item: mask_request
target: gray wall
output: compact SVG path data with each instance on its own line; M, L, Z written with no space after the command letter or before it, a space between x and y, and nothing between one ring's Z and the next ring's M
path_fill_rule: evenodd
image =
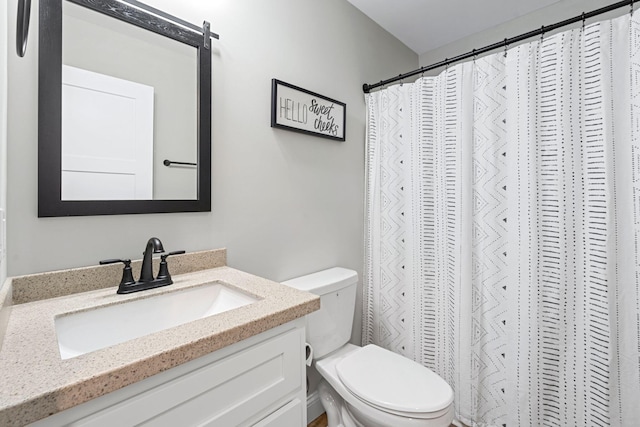
M4 46L0 51L0 210L6 210L7 163L7 58L10 47L8 43L8 31L6 23L8 19L8 11L7 2L0 2L0 46ZM3 283L7 274L7 265L4 248L0 255L0 283ZM6 248L6 242L1 215L0 216L0 247Z
M503 24L462 39L439 48L422 54L419 59L420 66L426 66L463 53L492 44L501 40L519 35L526 32L539 28L543 25L550 25L575 16L615 3L615 1L595 0L563 0L559 2ZM586 22L589 23L623 14L629 11L629 7L625 7ZM443 70L430 71L431 75L437 74Z
M279 281L338 265L361 271L363 260L363 214L365 107L361 85L417 67L419 57L344 0L245 0L208 2L197 0L155 0L148 3L191 22L212 21L212 29L222 37L213 43L213 132L212 213L190 213L37 219L37 1L33 5L29 48L25 59L9 54L8 199L8 275L17 275L96 264L100 259L118 257L140 258L147 238L154 236L161 238L167 250L184 249L188 251L226 247L230 266ZM347 103L346 142L339 142L270 128L270 90L273 77ZM354 331L354 341L359 341L359 313ZM8 32L15 35L15 22L10 19ZM17 0L9 0L10 11L16 8Z

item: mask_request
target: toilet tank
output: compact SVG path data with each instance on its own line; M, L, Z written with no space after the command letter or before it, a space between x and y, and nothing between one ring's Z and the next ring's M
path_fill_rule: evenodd
M306 316L306 339L313 349L315 358L320 358L340 348L350 340L355 309L356 293L358 277L355 271L339 267L337 267L296 278L283 282L283 284L321 296L321 309Z

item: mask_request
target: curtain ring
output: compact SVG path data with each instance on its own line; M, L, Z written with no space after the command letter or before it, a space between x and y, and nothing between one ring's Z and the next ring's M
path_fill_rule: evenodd
M540 42L542 43L544 40L545 27L546 26L542 25L540 31L541 31L541 35Z
M449 65L449 59L447 58L445 58L445 71L448 71Z
M425 73L424 69L424 66L422 66L421 69L421 78L424 78L424 71Z
M581 14L582 20L582 30L584 31L585 28L586 18L585 12L582 12L582 16Z
M505 59L507 56L508 44L508 40L506 37L504 40L504 55Z
M477 58L477 55L475 47L472 51L473 58L473 62L475 63Z
M636 0L631 0L630 5L630 15L633 16L634 10L634 1Z
M402 74L400 74L399 73L398 78L400 81L400 87L404 86L403 85L403 81Z

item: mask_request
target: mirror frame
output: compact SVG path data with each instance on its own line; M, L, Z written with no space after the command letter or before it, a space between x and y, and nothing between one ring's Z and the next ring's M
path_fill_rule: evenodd
M38 125L38 217L82 216L182 212L211 212L211 51L205 44L203 35L183 28L165 20L115 0L40 0L39 20ZM198 67L197 122L197 192L198 198L193 200L61 200L61 167L62 151L61 146L62 90L62 1L68 1L197 48Z

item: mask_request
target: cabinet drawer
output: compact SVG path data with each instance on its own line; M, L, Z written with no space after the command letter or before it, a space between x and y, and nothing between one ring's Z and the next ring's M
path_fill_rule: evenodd
M262 413L268 413L269 408L285 402L284 398L301 389L303 382L303 358L304 330L294 329L192 371L175 379L146 391L76 422L73 426L89 426L138 425L158 427L192 426L237 426Z
M254 425L253 427L299 427L304 424L303 415L303 408L300 399L296 398L269 416Z

